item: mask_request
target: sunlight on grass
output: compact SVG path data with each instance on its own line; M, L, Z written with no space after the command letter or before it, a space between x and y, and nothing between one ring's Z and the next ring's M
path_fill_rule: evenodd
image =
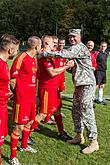
M110 165L110 101L107 101L107 106L100 105L96 105L95 111L98 130L98 139L100 146L100 150L88 156L84 155L80 152L83 147L85 146L81 145L70 145L58 139L56 126L48 125L44 125L42 124L39 126L41 130L39 133L33 132L31 136L36 142L36 144L32 147L38 150L37 154L21 153L20 154L19 150L17 154L21 164L26 165ZM64 100L63 98L63 106L62 111L66 116L67 117L63 119L64 123L65 131L70 135L73 137L75 135L73 123L71 115L72 103L72 99L67 97L66 96ZM10 155L10 146L9 148L10 136L12 127L11 118L11 108L12 104L10 104L9 107L9 134L6 139L5 143L3 147L4 148L3 153L3 164L5 165L7 162ZM71 74L67 73L66 74L66 89L64 93L65 94L72 94L73 92L73 84L71 80ZM110 56L108 59L108 81L105 87L104 94L105 97L110 97ZM89 144L88 143L88 139L86 137L86 141L85 145ZM84 133L86 136L86 131ZM20 144L22 142L19 142L19 146Z

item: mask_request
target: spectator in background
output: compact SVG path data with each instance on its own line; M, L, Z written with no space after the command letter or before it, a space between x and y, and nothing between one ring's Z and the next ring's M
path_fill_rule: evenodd
M6 34L1 37L0 46L0 165L2 164L1 153L2 155L2 150L1 148L4 143L4 138L7 136L8 132L8 108L7 110L8 99L10 95L10 77L9 70L7 62L8 59L12 59L17 53L19 46L20 42L12 35L11 35Z
M54 46L52 51L57 51L58 49L58 37L56 36L52 36L54 44Z
M94 47L94 42L92 41L88 41L87 44L87 48L89 49L92 62L92 68L94 72L94 74L97 68L97 64L96 59L99 52L97 51L93 51Z
M96 59L97 64L96 77L96 83L98 90L98 97L96 101L97 103L101 104L106 105L106 103L103 99L103 93L104 87L106 83L106 78L107 62L107 58L108 56L106 51L107 47L107 43L104 41L103 40L100 44L100 47L99 52Z

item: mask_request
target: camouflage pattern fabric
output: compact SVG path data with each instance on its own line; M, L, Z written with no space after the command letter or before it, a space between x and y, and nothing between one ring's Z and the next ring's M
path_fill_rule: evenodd
M92 68L92 64L91 60L90 53L86 46L81 42L81 43L75 45L69 46L71 47L67 50L52 52L47 53L47 51L44 55L45 57L47 56L51 57L49 56L56 58L60 56L60 57L70 59L74 59L75 63L75 68L73 70L75 71L73 72L74 78L74 84L75 86L84 85L94 84L95 83L95 79L94 74Z
M75 132L80 133L82 133L84 129L84 124L88 130L89 134L89 140L97 139L97 129L96 125L94 112L93 107L93 101L95 94L95 83L94 85L90 85L80 86L76 87L74 93L73 98L73 102L72 115L74 123Z
M67 50L63 50L63 52L50 52L45 54L45 56L50 56L55 58L61 56L59 57L70 59L74 59L75 63L75 67L72 70L72 77L75 87L74 95L73 98L73 102L72 115L76 132L79 133L83 132L85 126L87 127L89 134L89 140L97 139L97 129L95 120L95 116L93 108L93 100L95 93L96 82L92 68L92 63L89 50L87 48L81 41L79 44L73 45Z

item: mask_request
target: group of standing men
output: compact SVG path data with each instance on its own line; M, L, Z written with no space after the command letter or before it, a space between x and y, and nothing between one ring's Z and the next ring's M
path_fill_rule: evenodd
M35 153L38 151L27 145L28 138L33 130L37 128L42 119L45 123L49 121L50 117L54 114L55 121L58 128L59 136L62 140L66 141L71 144L81 143L82 145L84 142L84 138L83 134L84 126L88 129L89 135L90 145L81 151L85 154L89 154L100 149L97 140L97 129L96 125L94 112L93 107L93 102L95 94L96 83L92 67L92 64L89 50L87 48L81 41L80 29L71 29L69 32L69 41L71 45L67 51L63 49L64 44L59 46L55 51L54 46L54 36L46 36L42 37L42 43L41 39L35 36L29 37L27 44L27 51L22 53L17 56L13 63L9 74L7 63L7 60L12 57L16 54L20 43L14 36L10 35L4 35L1 37L0 48L0 65L1 69L0 82L0 109L2 113L2 116L0 116L0 146L2 146L4 142L4 137L8 134L7 127L8 116L7 109L7 105L10 91L9 86L11 81L11 88L14 93L14 101L12 115L12 119L15 124L14 128L11 135L11 149L10 164L15 165L20 165L16 155L19 137L22 131L22 139L21 146L19 149L21 152L24 151ZM72 74L73 82L75 87L73 99L73 103L72 114L76 135L72 140L64 130L62 119L61 111L61 92L65 89L64 80L64 71L72 67ZM38 80L38 92L40 100L39 108L39 112L36 116L36 77ZM66 40L62 39L58 41L62 43ZM40 48L43 43L43 49Z
M94 71L94 73L96 80L96 86L98 89L98 96L95 100L95 102L99 104L106 105L106 103L104 99L103 98L103 94L104 86L106 83L107 75L106 77L107 63L107 59L108 55L106 51L107 47L107 43L104 41L103 40L100 44L100 47L98 51L93 51L94 46L94 42L92 41L88 41L87 44L88 50L89 48L91 58L92 60L92 67Z

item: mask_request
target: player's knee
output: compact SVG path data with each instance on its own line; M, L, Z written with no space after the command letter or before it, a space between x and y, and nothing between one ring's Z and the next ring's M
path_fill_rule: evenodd
M23 130L24 129L24 125L16 125L13 131L17 134L19 135Z

